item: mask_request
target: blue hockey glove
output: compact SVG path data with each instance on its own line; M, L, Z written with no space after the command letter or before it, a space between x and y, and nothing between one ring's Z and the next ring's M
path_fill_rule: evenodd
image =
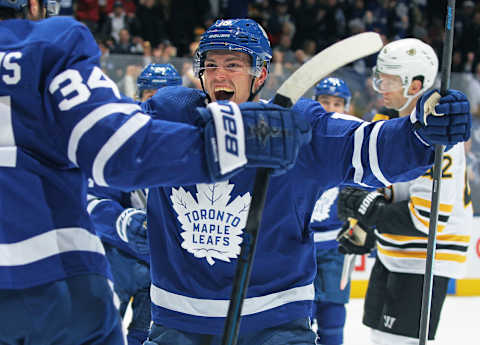
M308 122L292 110L273 104L246 102L239 106L232 102L220 101L209 104L206 108L197 108L205 122L205 138L208 166L212 180L226 179L240 168L245 167L264 167L274 169L274 173L279 174L294 166L300 147L311 140L311 128Z
M119 236L123 241L127 242L134 251L141 255L149 255L149 249L147 233L147 228L146 213L145 211L133 208L127 208L118 216L116 223L116 229Z
M466 141L470 138L471 122L470 106L466 95L459 91L455 90L448 90L446 95L442 97L437 90L431 90L423 95L416 104L416 108L411 116L411 120L414 124L416 133L422 141L428 145L433 145L437 144L444 145L448 148L460 142Z

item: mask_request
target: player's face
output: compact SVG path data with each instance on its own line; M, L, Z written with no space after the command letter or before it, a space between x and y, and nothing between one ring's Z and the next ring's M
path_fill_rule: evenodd
M327 112L330 112L345 113L345 101L343 98L335 96L329 95L318 95L317 100L323 107Z
M407 102L407 98L404 95L404 91L400 77L396 75L392 75L380 73L378 78L374 82L374 87L376 91L382 94L385 106L390 109L399 109Z
M205 68L203 73L205 89L213 101L224 100L232 101L238 104L247 101L250 95L250 89L253 76L249 73L250 69L250 58L247 54L239 52L223 51L211 51L207 53L205 61Z
M141 100L141 102L144 102L149 99L155 94L157 90L155 89L145 89L147 90L143 90Z

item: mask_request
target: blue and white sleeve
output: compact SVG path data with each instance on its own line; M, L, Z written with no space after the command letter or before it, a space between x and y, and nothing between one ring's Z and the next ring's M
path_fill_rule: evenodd
M103 72L99 66L100 52L87 27L73 21L52 44L52 55L57 58L48 73L44 95L47 111L51 116L50 121L55 124L52 134L58 138L59 148L64 151L73 165L79 167L100 186L112 186L126 190L137 189L152 186L190 184L211 181L206 163L202 128L183 123L155 120L143 113L141 107L132 100L120 94L118 88Z
M312 178L327 179L330 187L341 183L356 185L364 187L385 187L397 182L411 180L421 175L430 168L433 162L434 152L431 147L425 146L414 134L410 120L406 117L371 123L351 116L337 113L326 113L317 102L306 100L302 100L297 103L301 110L310 116L313 129L312 141L308 147L303 150L299 159L305 160L311 168L309 173Z

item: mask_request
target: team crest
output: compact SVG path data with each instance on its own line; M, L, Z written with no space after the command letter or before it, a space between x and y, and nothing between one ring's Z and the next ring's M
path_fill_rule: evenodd
M412 56L416 55L416 51L413 47L411 50L410 48L407 52L408 55Z
M330 210L336 200L339 193L339 187L335 187L325 191L317 201L315 205L313 213L311 219L312 223L314 221L321 222L329 218Z
M173 188L170 198L178 219L181 224L183 241L181 247L198 258L205 258L210 265L215 264L215 259L228 262L239 255L242 240L241 236L246 223L251 197L249 193L237 197L230 203L230 195L235 185L224 182L212 184L197 184L196 200L190 193L181 187L177 189Z

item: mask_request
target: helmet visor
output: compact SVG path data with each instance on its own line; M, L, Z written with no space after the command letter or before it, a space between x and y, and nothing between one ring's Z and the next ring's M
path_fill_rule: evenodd
M402 90L403 86L400 76L396 75L380 73L375 66L373 69L372 86L375 91L379 93L393 92L397 91Z

